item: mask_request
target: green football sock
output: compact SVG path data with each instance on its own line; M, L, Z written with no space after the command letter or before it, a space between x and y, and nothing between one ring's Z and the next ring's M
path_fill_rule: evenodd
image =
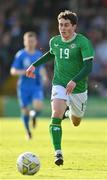
M51 137L54 147L55 150L61 150L61 144L62 132L61 121L63 121L59 118L52 118L51 125L50 123L49 129Z

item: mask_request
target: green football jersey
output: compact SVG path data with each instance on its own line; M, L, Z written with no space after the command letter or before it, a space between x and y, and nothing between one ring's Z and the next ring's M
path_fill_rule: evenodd
M83 67L83 62L89 59L94 58L94 51L91 43L86 37L81 34L76 34L76 32L74 36L71 40L67 41L63 41L60 35L53 37L50 41L50 53L55 55L54 70L53 85L60 85L66 87L67 83L78 74ZM79 93L84 92L87 88L87 82L88 78L86 76L85 78L78 82L73 92L74 93Z

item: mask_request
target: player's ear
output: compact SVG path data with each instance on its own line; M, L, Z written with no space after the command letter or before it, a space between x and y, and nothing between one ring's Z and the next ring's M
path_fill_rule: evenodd
M77 24L73 25L74 31L76 30L77 25L75 25Z

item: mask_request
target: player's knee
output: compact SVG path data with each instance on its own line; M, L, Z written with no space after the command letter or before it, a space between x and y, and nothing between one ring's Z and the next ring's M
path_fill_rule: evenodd
M72 117L72 121L74 126L76 126L76 127L80 125L81 119L81 118L73 116Z
M29 109L27 108L22 108L21 111L23 115L29 115Z
M62 118L62 112L59 110L54 110L52 113L52 117L58 118Z

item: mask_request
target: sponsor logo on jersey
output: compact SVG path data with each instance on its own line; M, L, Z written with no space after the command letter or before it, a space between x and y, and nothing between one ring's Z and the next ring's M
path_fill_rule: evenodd
M69 47L73 48L71 49L76 48L76 44L71 44L71 46Z
M56 47L60 46L56 43L54 43L54 46Z

